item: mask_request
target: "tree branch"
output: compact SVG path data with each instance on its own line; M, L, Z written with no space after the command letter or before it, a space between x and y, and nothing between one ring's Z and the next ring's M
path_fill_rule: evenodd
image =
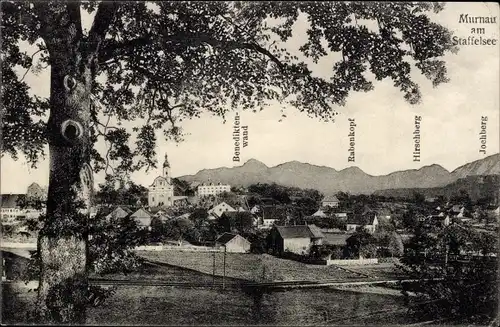
M279 60L276 56L266 49L254 42L222 41L205 34L188 37L184 34L180 35L163 35L162 38L164 48L175 46L195 46L203 44L207 44L217 48L229 50L242 49L246 49L254 51L264 55L277 65L284 72L286 65ZM148 44L152 38L148 35L146 35L135 39L119 42L107 40L99 55L99 62L101 63L111 59L118 55L122 56L132 55L134 48Z
M111 59L116 58L120 56L132 54L134 49L140 46L147 45L151 39L149 35L144 36L131 40L127 40L120 42L111 39L103 40L98 55L98 62L103 63Z
M119 6L119 3L115 1L104 1L99 4L94 20L94 21L90 30L88 40L87 51L88 55L92 57L99 52L99 49L105 37L107 32L110 25L114 19L117 10Z
M21 79L20 82L24 82L23 81L27 74L29 72L33 65L33 60L35 55L44 50L44 49L41 48L35 52L31 55L31 62L29 66L26 70Z
M223 41L215 39L210 36L205 34L206 35L198 35L191 39L193 43L188 43L189 38L183 37L182 36L182 40L177 40L182 43L186 43L190 45L194 45L201 44L205 43L217 48L222 48L227 50L244 49L248 49L262 54L269 58L273 62L280 68L280 70L284 71L286 65L283 63L274 55L268 50L262 47L255 42L247 42L227 41Z
M72 23L73 21L77 30L76 32L78 36L78 41L83 34L81 21L81 17L80 8L81 2L79 1L71 1L73 2L68 2L67 7L68 15Z

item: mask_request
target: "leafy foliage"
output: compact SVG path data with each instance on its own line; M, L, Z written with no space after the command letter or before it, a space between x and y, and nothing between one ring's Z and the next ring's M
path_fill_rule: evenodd
M134 206L147 204L148 189L131 181L123 181L122 179L108 175L104 183L100 185L100 189L96 193L96 203L101 204L130 205Z
M249 212L236 212L228 214L224 212L221 217L217 221L218 232L222 233L226 232L233 233L247 233L253 229L254 219L253 215Z
M438 234L431 234L417 230L415 236L411 239L401 260L401 269L406 273L416 278L419 282L403 284L404 292L411 314L427 320L436 319L447 319L454 322L461 323L486 324L491 322L496 318L498 301L497 258L489 255L498 252L496 235L476 231L470 228L456 225L450 225ZM408 292L412 292L417 295L413 297L408 296Z
M94 35L84 29L78 37L92 50L97 50L97 63L93 66L94 82L93 141L106 140L110 150L105 154L92 151L95 170L105 169L112 162L116 163L115 173L155 166L156 129L163 128L165 138L182 141L181 121L199 117L204 110L222 117L234 107L258 111L273 101L287 103L312 116L327 120L334 119L337 105L342 105L351 91L368 91L374 88L373 80L391 79L410 103L418 103L421 97L418 86L411 77L411 63L436 86L447 81L445 64L439 57L452 50L451 33L443 27L431 21L426 13L441 10L441 5L421 3L341 3L327 2L303 3L220 2L210 3L176 2L128 2L98 5L94 2L67 4L42 3L35 6L27 3L3 1L2 5L4 37L2 51L4 142L3 152L16 156L19 149L34 163L43 152L45 123L32 117L43 117L49 108L47 99L32 96L26 83L16 75L16 68L38 72L51 65L54 50L46 45L52 35L45 30L53 28L55 13L70 13L69 17L78 24L82 17L71 13L80 6L89 12L106 18L94 24ZM306 62L291 54L284 45L292 36L297 20L305 18L307 38L299 48L301 56L317 62L330 53L337 53L340 59L333 63L330 78L316 76ZM20 40L35 47L38 56L32 56L19 45ZM120 123L126 121L142 122L142 126L128 130ZM99 47L93 47L96 37L106 34ZM75 51L88 51L83 47Z
M376 246L376 240L373 235L363 229L352 234L346 241L346 245L344 249L345 256L348 258L357 258L361 257L370 258L375 256L377 251Z
M135 220L129 216L124 218L116 217L112 215L108 218L103 213L99 213L93 221L90 227L89 234L88 255L87 259L89 263L90 271L99 274L103 274L116 272L123 273L127 273L135 269L140 263L133 250L136 246L144 244L147 239L147 232L139 228Z

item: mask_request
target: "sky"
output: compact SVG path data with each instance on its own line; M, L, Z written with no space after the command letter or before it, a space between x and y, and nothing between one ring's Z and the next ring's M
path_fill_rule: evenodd
M164 155L168 153L172 177L193 174L203 169L240 166L251 158L259 160L270 167L293 160L340 170L355 165L370 175L384 175L398 170L417 169L427 165L438 164L450 171L464 164L499 152L499 86L499 5L494 3L447 3L444 10L433 17L434 21L444 25L461 37L469 37L472 27L485 27L484 37L497 39L497 46L461 46L458 54L448 54L444 59L447 63L449 82L434 88L429 80L415 72L415 79L420 86L423 97L420 105L411 105L405 101L401 92L388 80L375 83L375 89L367 93L351 93L345 106L334 108L339 112L334 122L324 122L308 117L289 106L285 110L287 117L282 119L281 105L273 104L260 113L238 111L242 126L248 126L248 146L241 149L240 162L233 161L234 143L232 138L234 113L228 115L225 123L218 117L203 115L199 119L183 122L182 128L189 134L182 143L165 142L158 133L159 141L156 151L159 163L157 170L136 172L131 177L136 182L148 187L161 172L160 168ZM36 182L43 186L48 184L49 163L48 158L40 162L37 169L31 169L23 157L16 161L5 155L1 160L1 193L24 193L29 184ZM25 78L36 94L48 96L49 74L34 75L30 73ZM460 13L472 16L496 16L497 24L469 24L459 23ZM420 162L413 161L415 115L421 116L420 129ZM355 119L355 162L349 162L349 119ZM487 116L486 131L486 153L481 153L479 136L482 116ZM312 68L316 73L328 72L331 66L331 55ZM305 35L302 21L295 28L295 33L291 43L300 45ZM94 180L101 182L103 177L99 174Z

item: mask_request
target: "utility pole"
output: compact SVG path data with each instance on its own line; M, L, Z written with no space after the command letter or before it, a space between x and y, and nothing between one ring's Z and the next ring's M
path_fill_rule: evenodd
M223 274L222 285L222 289L225 289L225 282L226 266L225 268L226 262L226 245L224 245L224 249L223 264Z
M445 274L447 274L448 270L448 257L449 245L447 244L446 243L445 259Z
M216 264L216 254L215 256L216 251L213 251L213 287L215 287L215 280Z

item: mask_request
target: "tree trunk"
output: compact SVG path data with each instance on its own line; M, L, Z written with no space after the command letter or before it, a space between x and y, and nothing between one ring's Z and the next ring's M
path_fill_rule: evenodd
M91 103L90 96L92 76L89 62L81 61L81 52L76 42L75 31L70 29L68 33L55 35L52 43L48 42L48 47L51 57L51 75L50 114L48 125L48 138L50 154L50 171L46 221L38 237L38 250L40 261L40 270L37 311L38 323L84 324L88 299L87 254L87 242L88 236L87 227L93 189L93 179L90 164L90 152L91 146L89 124L91 119L90 110Z

